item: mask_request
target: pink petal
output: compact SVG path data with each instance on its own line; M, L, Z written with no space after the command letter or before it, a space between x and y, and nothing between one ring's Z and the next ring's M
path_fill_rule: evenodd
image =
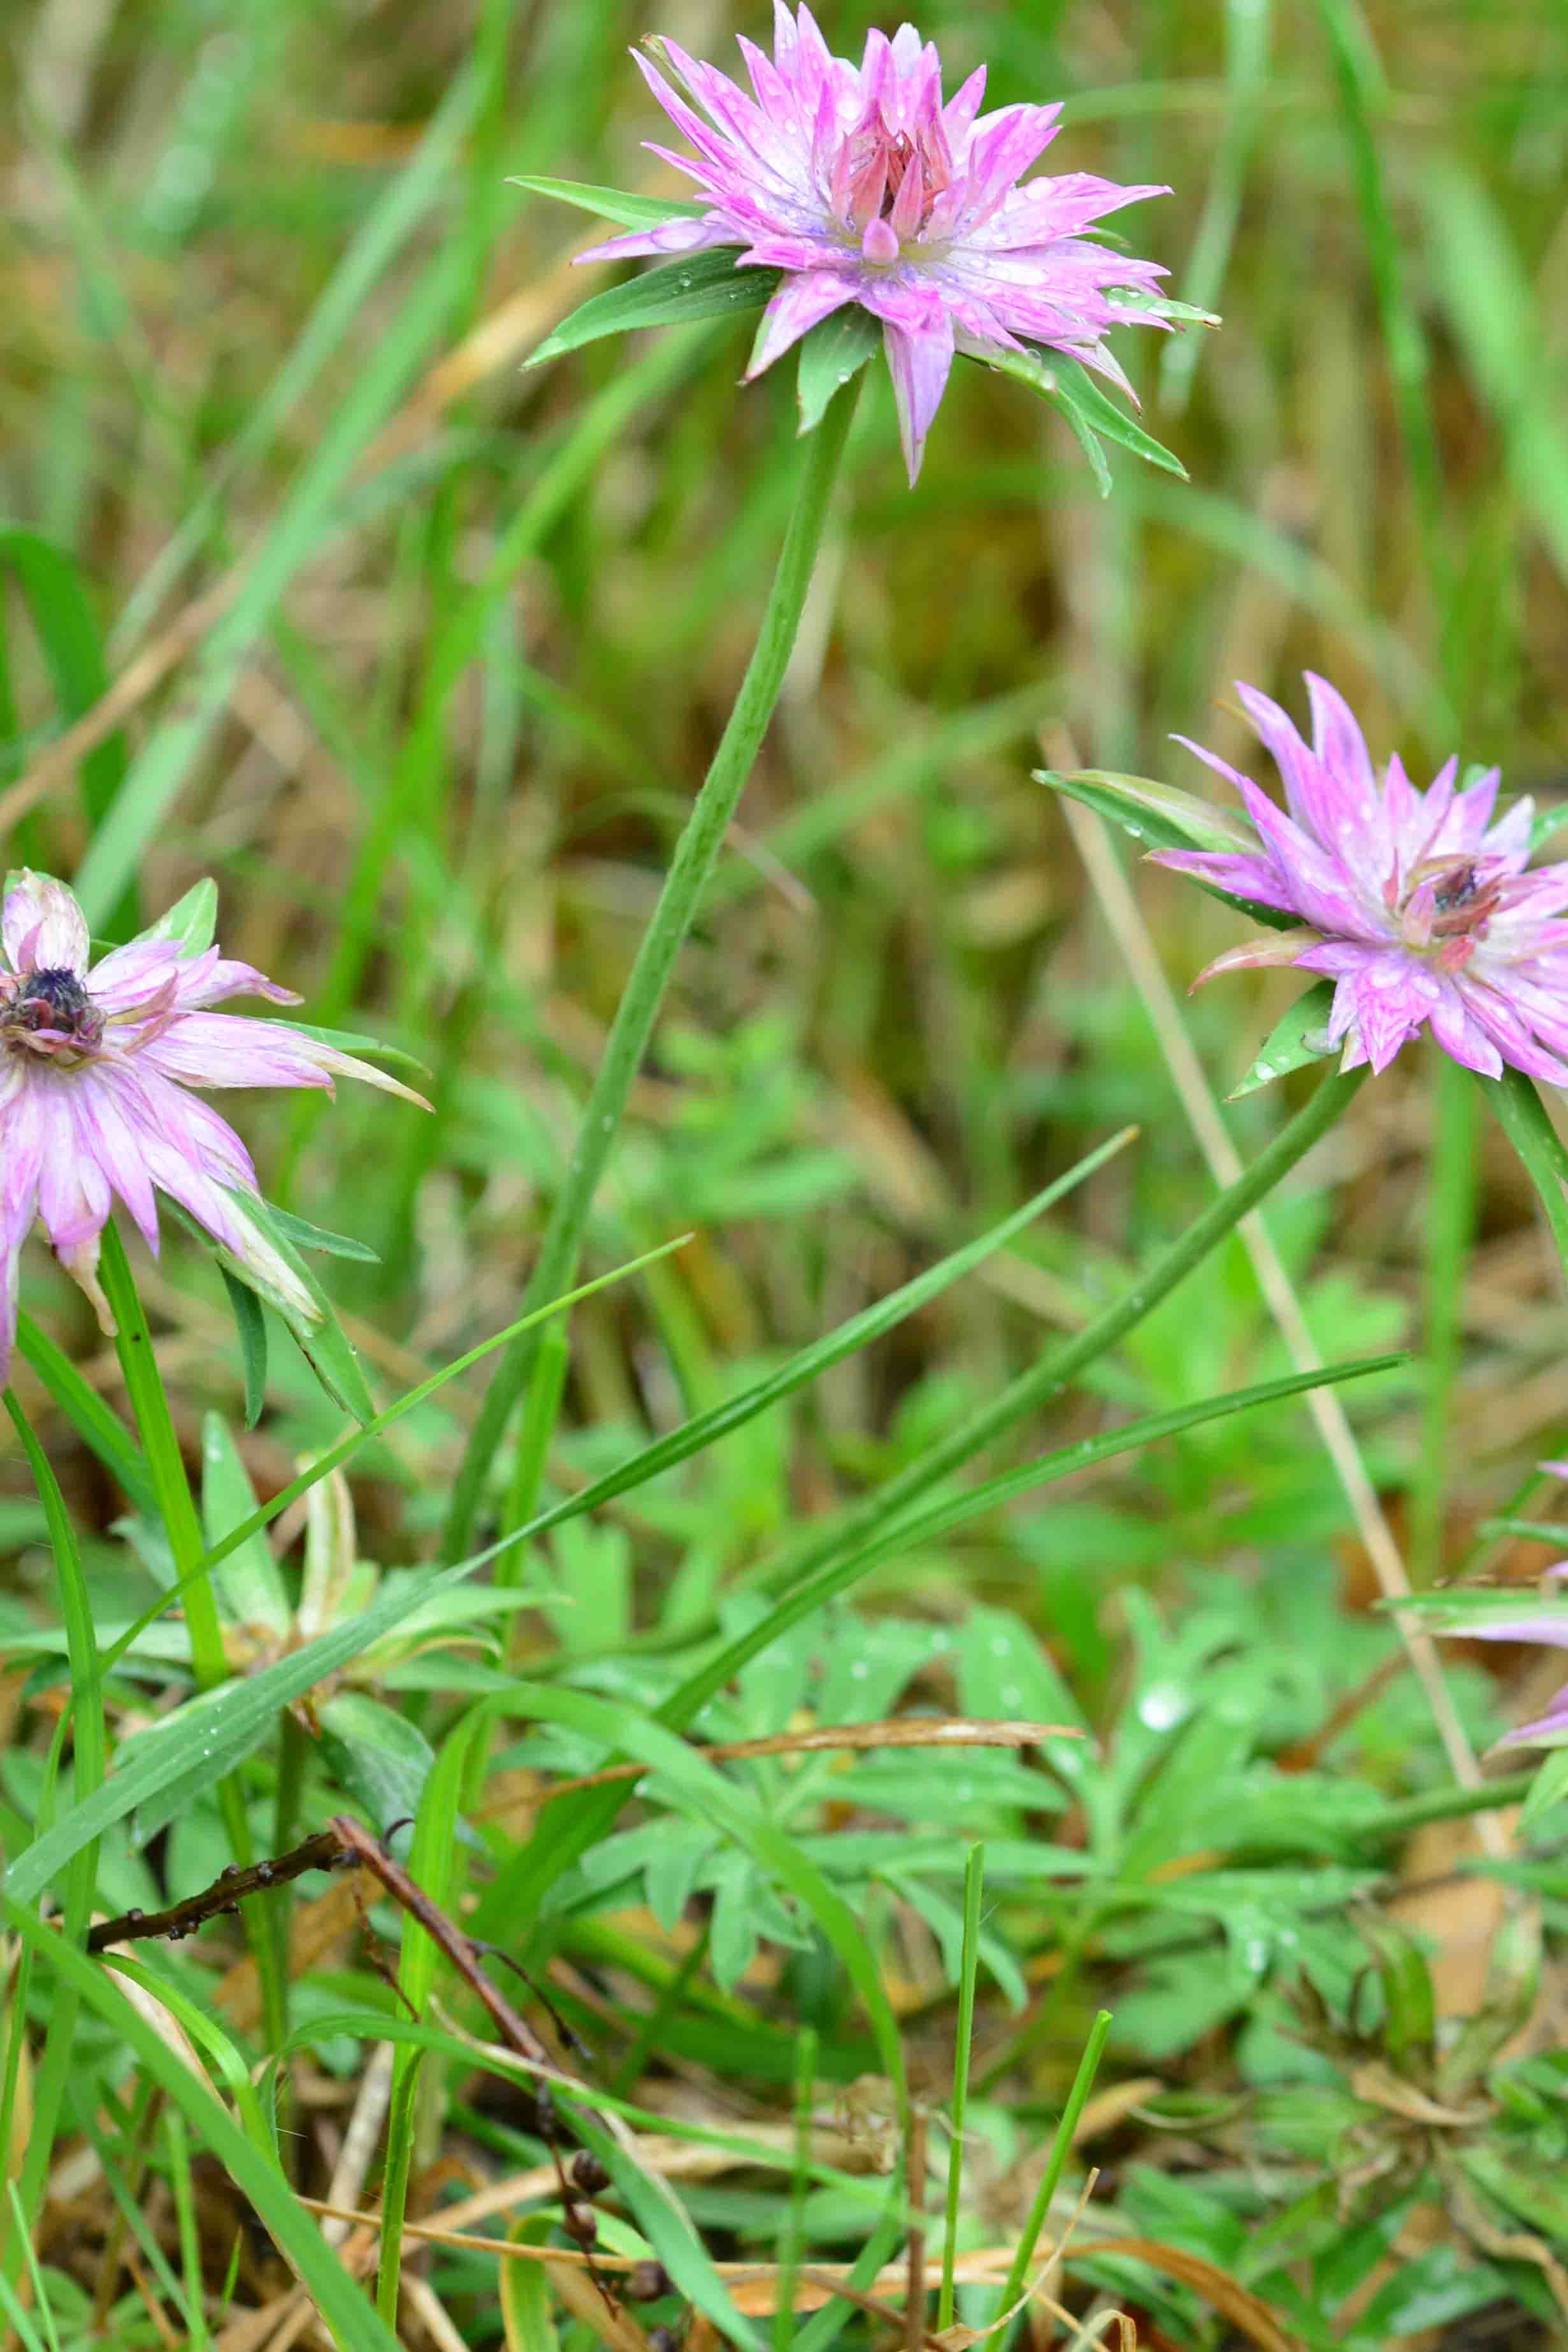
M952 322L945 311L920 331L913 334L889 323L884 323L884 346L893 383L902 446L911 487L918 477L926 435L945 390L954 354Z
M88 925L72 893L54 877L24 869L15 887L6 896L0 915L0 940L12 971L68 971L80 977L87 971L89 948Z

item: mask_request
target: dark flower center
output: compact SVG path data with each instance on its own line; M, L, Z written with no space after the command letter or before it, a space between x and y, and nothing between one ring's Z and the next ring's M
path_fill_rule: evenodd
M80 978L68 968L47 968L21 976L8 1007L0 1018L19 1045L34 1037L63 1038L77 1046L91 1049L100 1042L104 1025L103 1015L92 1001Z

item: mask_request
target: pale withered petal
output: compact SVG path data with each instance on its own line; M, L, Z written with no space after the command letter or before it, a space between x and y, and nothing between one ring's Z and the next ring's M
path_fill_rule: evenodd
M159 1248L157 1193L174 1199L287 1313L307 1322L319 1318L316 1303L234 1196L259 1194L255 1171L239 1136L189 1087L309 1087L331 1089L335 1076L353 1076L421 1103L408 1088L369 1064L281 1023L210 1012L204 1007L241 993L288 1003L298 1000L246 964L225 961L215 948L187 956L171 939L141 938L90 965L88 925L71 891L53 877L24 871L0 906L0 1385L6 1380L16 1325L18 1265L23 1242L37 1221L109 1330L109 1311L97 1278L100 1234L117 1197L152 1250Z

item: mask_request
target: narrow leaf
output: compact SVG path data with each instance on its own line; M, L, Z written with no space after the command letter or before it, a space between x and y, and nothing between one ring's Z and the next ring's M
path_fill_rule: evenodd
M509 174L507 184L559 201L630 229L658 226L673 218L699 216L709 208L699 202L674 198L643 196L611 188L531 174Z
M1238 1099L1313 1061L1334 1055L1339 1049L1327 1042L1326 1027L1333 999L1336 983L1325 978L1306 990L1283 1014L1259 1052L1248 1074L1231 1092L1228 1099Z
M260 1301L251 1286L240 1281L226 1265L219 1265L235 1320L241 1354L245 1391L245 1422L247 1429L255 1429L265 1405L267 1362L267 1328Z
M779 278L778 270L736 267L737 247L726 247L672 260L585 301L531 355L525 366L533 368L601 337L632 330L689 322L762 309L776 291Z

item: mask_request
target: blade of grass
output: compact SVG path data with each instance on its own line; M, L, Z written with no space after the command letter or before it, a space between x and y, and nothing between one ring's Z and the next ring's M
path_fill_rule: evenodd
M297 2200L277 2168L262 2157L231 2118L208 2084L198 2080L119 1990L111 1973L97 1965L10 1896L0 1897L9 1927L45 1968L71 1989L164 2092L249 2203L315 2301L322 2317L344 2352L398 2352L398 2341L350 2276L336 2249L325 2242L314 2220Z
M984 1843L977 1843L967 1854L964 1890L964 1922L958 1991L953 2081L949 2112L949 2146L942 2265L936 2326L939 2334L952 2326L955 2314L954 2267L960 2210L963 2158L977 1968L984 1861Z
M1009 2313L1023 2295L1028 2271L1071 2147L1073 2137L1095 2076L1112 2021L1111 2012L1098 2011L1055 2133L1046 2168L1040 2179L997 2304L998 2315Z
M74 1800L81 1805L104 1785L107 1769L107 1740L92 1606L72 1525L55 1475L12 1390L5 1390L5 1406L23 1446L47 1521L56 1568L59 1603L67 1638L71 1681ZM52 2004L34 2092L31 2125L16 2187L24 2226L22 2242L9 2232L3 2270L8 2282L19 2276L22 2245L30 2237L42 2210L60 2118L77 2056L75 2046L79 2000L69 1986L61 1986ZM99 1859L96 1840L84 1842L71 1859L65 1892L64 1936L75 1946L83 1944L90 1920Z

